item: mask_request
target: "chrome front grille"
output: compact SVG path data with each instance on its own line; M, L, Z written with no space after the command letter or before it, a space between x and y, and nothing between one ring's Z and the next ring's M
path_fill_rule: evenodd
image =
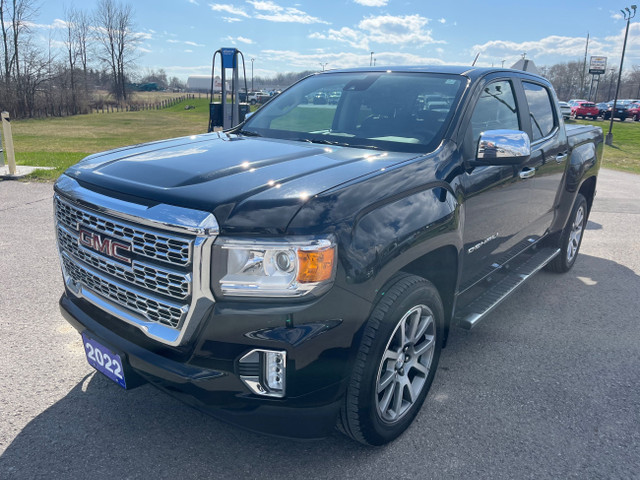
M209 285L208 274L202 275L202 271L209 272L211 244L218 232L217 221L210 213L162 204L150 207L121 201L83 188L74 180L63 175L56 185L54 208L58 246L65 281L70 293L85 299L114 316L137 327L148 336L169 345L181 345L195 330L197 323L193 318L199 316L214 302ZM117 251L102 247L106 244L118 244ZM86 241L88 237L96 240L97 244Z
M131 289L113 282L107 278L94 273L75 262L63 252L62 257L63 267L69 276L76 282L110 300L141 315L151 322L156 322L175 328L179 327L188 310L188 305L171 305L161 300L150 298L146 293L136 292Z
M185 239L175 238L145 229L111 218L107 218L63 201L59 196L54 199L56 210L56 218L59 223L71 229L75 230L81 225L96 232L105 234L130 243L133 253L152 259L183 266L189 263L191 255L190 242Z
M169 271L165 268L146 265L134 260L130 268L79 245L78 238L63 226L58 225L58 241L61 250L66 252L72 257L96 269L125 281L169 297L179 299L185 299L190 293L191 274L187 273L178 273Z

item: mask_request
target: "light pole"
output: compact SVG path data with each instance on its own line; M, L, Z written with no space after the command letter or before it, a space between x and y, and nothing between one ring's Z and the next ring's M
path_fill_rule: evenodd
M325 66L329 63L327 62L323 62L325 63L320 63L321 67L322 67L322 71L326 70L325 69Z
M609 89L607 97L611 99L612 93L613 80L614 76L615 68L611 68L610 71L610 76Z
M605 139L605 143L610 146L612 145L613 136L612 132L614 116L615 116L616 108L620 85L625 51L628 35L630 20L635 17L637 6L635 5L630 5L633 12L626 6L625 10L621 10L624 18L627 22L619 70L614 102L611 115L609 131Z
M370 66L373 66L373 56L375 52L372 51L371 53L370 60Z
M251 87L252 93L254 90L254 64L255 58L251 58Z

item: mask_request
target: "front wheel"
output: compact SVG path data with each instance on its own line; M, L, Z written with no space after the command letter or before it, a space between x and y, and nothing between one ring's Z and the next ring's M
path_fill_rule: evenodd
M338 429L359 442L369 445L382 445L395 439L407 429L422 406L435 375L439 359L443 336L444 309L438 291L431 283L420 277L402 274L384 293L382 298L373 311L366 325L338 421Z
M578 194L575 200L573 208L568 221L560 237L560 253L547 265L547 269L559 273L564 273L570 270L573 266L577 257L586 225L588 216L588 209L586 199L582 194Z

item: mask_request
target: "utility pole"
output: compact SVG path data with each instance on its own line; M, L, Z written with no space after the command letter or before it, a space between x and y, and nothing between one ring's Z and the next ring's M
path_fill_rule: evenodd
M580 96L584 96L584 95L586 88L586 72L587 58L588 52L589 38L589 34L588 32L586 41L584 58L583 69L581 75L581 89Z
M254 89L254 64L255 58L251 58L251 90L253 93Z
M372 51L371 53L370 60L370 66L373 66L373 56L375 52Z
M608 93L607 98L612 98L612 94L613 80L614 76L615 68L611 68L610 71L610 78L609 89Z
M630 20L635 17L637 6L635 5L631 5L632 12L627 6L624 10L620 10L627 22L626 27L620 64L614 102L611 115L609 131L605 139L605 144L612 146L613 137L612 130L613 126L613 122L615 115L623 67L624 57L627 42Z
M326 70L325 69L325 66L329 63L327 62L323 62L325 63L320 63L321 67L322 67L322 71Z

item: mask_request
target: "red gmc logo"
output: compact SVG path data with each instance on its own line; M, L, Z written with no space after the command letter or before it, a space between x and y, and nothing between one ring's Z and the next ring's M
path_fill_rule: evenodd
M116 259L131 264L131 259L124 255L122 253L131 251L131 246L108 238L103 238L100 234L86 230L80 229L78 241L79 245L85 246L103 254Z

